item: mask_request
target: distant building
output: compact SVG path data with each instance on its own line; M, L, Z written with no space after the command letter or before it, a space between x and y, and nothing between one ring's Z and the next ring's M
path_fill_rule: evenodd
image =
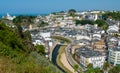
M110 34L115 34L119 33L119 27L116 25L112 25L108 27L107 33Z
M96 21L98 19L98 15L96 14L90 14L92 15L88 15L87 14L86 19Z
M50 38L51 36L50 32L43 32L40 34L44 39L46 41L50 41L52 39Z
M120 64L120 47L115 47L111 49L109 49L109 52L108 61L115 66L115 65Z
M85 40L90 40L92 39L88 36L80 35L76 35L76 40L87 39Z
M105 51L106 46L104 40L99 40L101 41L94 41L94 45L93 43L94 49L96 51L103 52L103 54L106 50Z
M40 40L42 39L36 38L32 38L32 43L34 46L39 45L44 45L42 41Z
M92 34L92 39L95 40L101 40L101 34L94 33L96 34Z
M43 32L39 35L42 35L40 36L44 38L43 39L46 43L46 47L47 45L49 49L51 46L52 48L53 44L51 37L51 33L49 32Z
M101 12L102 13L104 11L100 11L94 10L96 11L92 11L89 13L96 14L97 14Z
M100 69L103 65L105 60L105 56L101 55L103 54L97 51L90 50L90 49L86 47L82 47L78 49L75 51L75 59L81 64L86 67L91 63L91 65L92 63L94 68L99 67Z
M14 20L12 19L16 18L16 16L12 16L8 13L7 12L7 16L3 16L3 18L5 18L9 20Z
M29 30L31 30L33 27L31 23L29 26Z
M116 37L112 37L111 36L107 37L107 46L110 50L111 49L118 45L118 40L120 40Z

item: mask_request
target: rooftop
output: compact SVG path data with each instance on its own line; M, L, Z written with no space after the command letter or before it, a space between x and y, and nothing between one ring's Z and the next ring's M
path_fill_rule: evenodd
M103 54L98 51L90 50L90 48L84 47L80 47L82 48L78 48L76 51L76 54L81 55L88 58L92 57L103 56L101 55Z
M120 46L118 46L111 49L114 51L120 51Z
M105 45L105 44L104 40L99 40L101 41L97 41L93 44L96 45Z

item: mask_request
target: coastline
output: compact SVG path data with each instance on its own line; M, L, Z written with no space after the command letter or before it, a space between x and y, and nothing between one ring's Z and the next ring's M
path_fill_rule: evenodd
M21 16L19 15L28 16L39 16L37 15L43 16L47 16L49 14L31 14L33 13L29 14L24 13L26 14L22 13L24 14L16 14L10 13L11 16ZM0 19L4 16L8 15L7 14L7 13L3 14L0 14Z

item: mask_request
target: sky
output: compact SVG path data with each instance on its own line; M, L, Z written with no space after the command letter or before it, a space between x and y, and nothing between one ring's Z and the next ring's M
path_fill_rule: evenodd
M66 11L70 9L76 9L77 11L88 10L120 10L120 0L0 0L0 14L6 14L8 11L8 13L17 14L44 14L54 12L62 11Z

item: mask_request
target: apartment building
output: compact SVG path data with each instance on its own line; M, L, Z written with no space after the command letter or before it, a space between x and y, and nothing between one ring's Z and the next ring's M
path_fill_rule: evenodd
M111 49L109 49L109 51L108 62L114 65L114 66L118 64L120 64L120 47L117 46Z
M98 51L91 50L90 48L86 47L80 47L82 48L78 48L75 52L75 58L77 61L79 63L86 67L91 63L91 65L92 63L94 68L99 67L100 69L103 65L105 60L105 56L103 55L101 55L103 54Z

